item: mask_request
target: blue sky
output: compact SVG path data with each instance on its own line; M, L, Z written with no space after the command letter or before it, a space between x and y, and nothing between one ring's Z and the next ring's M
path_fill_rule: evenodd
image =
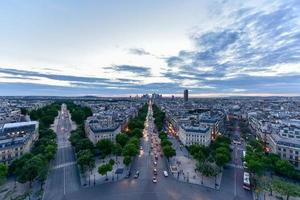
M0 1L0 95L83 95L118 96L157 92L170 95L175 94L182 94L183 89L188 88L194 96L254 95L300 95L300 0L253 0L249 1L237 0L191 0L187 1L175 0L151 0L140 1L128 0L96 1L54 0L16 1Z

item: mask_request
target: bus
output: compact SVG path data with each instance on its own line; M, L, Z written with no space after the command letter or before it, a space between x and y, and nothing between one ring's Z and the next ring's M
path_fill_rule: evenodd
M243 181L243 188L247 190L251 190L250 185L250 174L248 172L244 172Z

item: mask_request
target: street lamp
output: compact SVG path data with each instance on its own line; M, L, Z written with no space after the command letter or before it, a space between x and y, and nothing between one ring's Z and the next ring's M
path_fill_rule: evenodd
M96 183L95 182L95 173L94 176L94 187Z

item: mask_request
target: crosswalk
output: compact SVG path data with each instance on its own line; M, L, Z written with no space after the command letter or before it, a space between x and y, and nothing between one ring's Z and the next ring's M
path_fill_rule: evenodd
M57 165L52 168L53 169L57 169L65 167L76 164L75 160L74 162L69 162Z
M228 164L226 165L234 168L244 169L242 168L245 168L241 165L232 164Z

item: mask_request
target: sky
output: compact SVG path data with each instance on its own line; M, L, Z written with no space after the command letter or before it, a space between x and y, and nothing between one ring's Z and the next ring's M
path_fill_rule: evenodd
M81 96L85 95L108 96L124 96L148 93L161 93L167 96L174 95L182 95L184 89L188 89L193 96L260 96L280 95L293 96L300 95L300 0L190 0L186 1L178 0L88 0L84 1L74 0L9 0L11 1L0 1L0 95L38 95Z

